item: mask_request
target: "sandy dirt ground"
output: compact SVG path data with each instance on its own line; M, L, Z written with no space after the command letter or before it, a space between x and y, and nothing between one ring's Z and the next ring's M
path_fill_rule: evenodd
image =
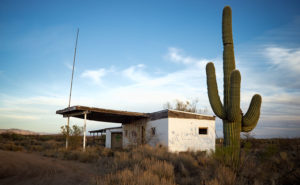
M66 161L52 158L44 157L34 153L16 152L6 151L0 150L0 185L68 185L87 184L91 184L96 175L96 167L92 164L88 164L72 161Z

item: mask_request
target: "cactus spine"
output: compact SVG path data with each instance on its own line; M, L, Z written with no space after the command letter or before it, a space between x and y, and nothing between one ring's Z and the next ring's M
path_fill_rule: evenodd
M235 63L233 42L232 31L232 17L231 8L227 6L223 8L222 25L222 30L223 48L224 46L223 55L223 61L224 83L224 105L221 101L218 93L218 89L216 80L215 69L213 62L208 63L206 67L207 79L208 95L211 106L214 112L219 118L223 120L224 146L232 148L233 154L233 159L239 157L240 141L240 132L248 132L254 129L258 121L260 114L260 109L262 100L261 96L257 94L253 96L247 113L243 115L240 108L240 92L241 76L239 70L235 70Z

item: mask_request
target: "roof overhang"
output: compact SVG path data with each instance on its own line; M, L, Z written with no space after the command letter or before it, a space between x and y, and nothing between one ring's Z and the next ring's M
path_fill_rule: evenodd
M167 118L171 118L186 119L191 119L208 120L215 120L215 116L203 115L203 114L188 112L176 110L168 109L166 109L161 111L150 113L149 116L150 120L155 120Z
M55 114L60 114L64 117L74 117L84 119L84 115L87 114L87 120L98 121L109 122L118 123L122 123L124 124L132 122L137 120L150 118L149 117L149 115L145 113L132 112L115 110L99 108L82 106L73 106L61 110L57 110Z

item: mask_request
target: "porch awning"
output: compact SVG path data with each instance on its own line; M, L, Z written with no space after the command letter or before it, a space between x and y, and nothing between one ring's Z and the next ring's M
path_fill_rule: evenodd
M56 111L56 114L60 114L64 117L74 117L84 119L84 115L86 112L87 116L87 120L97 121L110 122L117 123L121 123L125 124L134 121L142 119L149 118L149 115L145 113L132 112L115 110L99 108L82 106L73 106L71 107Z

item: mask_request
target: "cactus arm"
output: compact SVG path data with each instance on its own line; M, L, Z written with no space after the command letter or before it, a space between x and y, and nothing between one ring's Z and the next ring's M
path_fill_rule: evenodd
M208 95L210 103L214 113L220 118L223 119L227 118L226 117L223 106L220 99L218 92L218 89L216 80L215 69L214 64L211 62L209 62L206 66L207 79Z
M230 79L230 97L229 108L227 112L227 117L229 121L233 122L237 121L241 121L240 102L240 94L241 76L239 70L235 70L233 71L232 71Z
M249 132L254 129L257 124L260 115L260 111L262 100L261 96L259 94L255 94L252 98L250 105L246 114L243 116L242 121L242 132Z
M232 12L230 7L226 6L223 11L222 22L222 30L223 48L224 46L223 55L223 62L224 82L224 106L226 110L229 108L230 94L230 78L231 72L235 69L235 65L234 48L233 44L232 23Z

